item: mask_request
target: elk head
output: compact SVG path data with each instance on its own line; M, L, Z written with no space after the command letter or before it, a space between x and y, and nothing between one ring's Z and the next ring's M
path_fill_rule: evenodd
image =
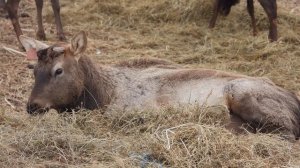
M84 87L84 77L78 62L78 59L81 53L85 51L87 44L87 39L85 33L82 31L71 39L71 44L58 44L49 46L41 42L25 36L20 36L20 40L31 59L35 58L38 60L36 65L34 67L34 74L35 82L27 104L27 112L31 114L45 113L48 109L53 108L59 111L65 111L72 108L76 108Z

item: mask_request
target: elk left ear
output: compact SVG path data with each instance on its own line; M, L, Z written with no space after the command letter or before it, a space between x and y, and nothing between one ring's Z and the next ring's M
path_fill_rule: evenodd
M81 31L71 39L71 50L74 54L75 56L85 51L87 46L87 39L86 35L84 31Z
M37 57L37 51L50 47L48 45L44 43L29 37L22 35L18 37L20 38L19 39L26 51L27 59L30 60L35 60L39 59Z

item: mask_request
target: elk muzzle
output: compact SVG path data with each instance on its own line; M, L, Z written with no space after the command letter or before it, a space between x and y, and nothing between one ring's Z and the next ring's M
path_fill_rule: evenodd
M42 114L48 111L49 111L49 110L51 106L49 104L47 105L42 105L46 103L42 103L41 101L33 101L35 100L31 101L29 100L27 104L27 112L32 115Z

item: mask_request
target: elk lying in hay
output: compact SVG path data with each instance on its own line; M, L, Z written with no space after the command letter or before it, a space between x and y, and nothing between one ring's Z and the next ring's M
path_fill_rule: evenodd
M58 44L51 46L45 44L28 37L20 36L20 39L27 51L36 49L38 61L34 68L35 83L27 104L27 112L31 114L41 114L52 108L60 112L78 108L94 109L101 108L119 108L125 110L153 108L157 108L170 105L175 106L187 104L195 104L212 106L217 105L222 105L228 108L232 121L229 125L233 125L232 129L238 130L238 125L245 123L249 124L254 128L259 128L265 132L279 130L285 135L294 139L299 137L300 111L300 104L299 100L295 94L275 85L273 82L266 78L252 77L214 70L208 69L189 69L181 68L169 62L158 59L140 59L111 66L97 65L87 56L83 54L87 46L87 39L84 32L81 32L72 38L70 44Z
M19 36L23 34L19 23L18 13L18 9L20 0L0 0L0 7L4 8L8 13L8 15L13 25L16 34L19 41ZM66 40L65 36L63 32L63 29L60 16L60 9L59 0L51 0L51 2L54 14L57 32L58 39L62 41ZM37 14L38 30L36 35L38 39L42 40L46 40L46 37L42 21L42 16L43 0L35 0L37 9Z
M261 5L264 9L269 19L270 26L269 29L269 36L270 41L277 41L277 5L276 0L258 0ZM239 3L240 0L215 0L213 12L213 15L210 21L209 28L214 28L216 21L217 17L219 13L225 16L227 16L230 12L232 6L238 3ZM257 33L256 25L256 21L254 13L254 9L253 0L247 0L247 9L249 14L251 18L253 30L253 35L256 35Z

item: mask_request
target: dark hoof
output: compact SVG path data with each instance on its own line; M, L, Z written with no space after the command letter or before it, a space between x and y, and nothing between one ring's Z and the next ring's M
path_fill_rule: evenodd
M253 36L257 36L258 32L257 34L257 31L253 31Z
M30 17L30 15L29 14L24 12L25 13L21 13L20 16L21 17Z
M65 38L64 34L59 34L61 35L57 35L58 40L61 41L67 41L66 36Z
M9 19L9 17L6 10L5 10L0 7L0 17L2 18Z
M271 29L269 32L268 39L269 37L270 42L274 42L277 41L278 37L277 29L275 28L276 29Z
M19 44L18 47L20 51L26 51L22 44Z
M208 28L211 29L213 29L215 26L216 25L210 24L209 24Z
M277 35L269 35L269 38L270 42L274 42L277 41L278 37L277 39Z
M36 36L38 40L42 40L45 41L46 40L46 36L44 32L37 32Z
M269 37L270 42L274 42L278 40L277 37Z

